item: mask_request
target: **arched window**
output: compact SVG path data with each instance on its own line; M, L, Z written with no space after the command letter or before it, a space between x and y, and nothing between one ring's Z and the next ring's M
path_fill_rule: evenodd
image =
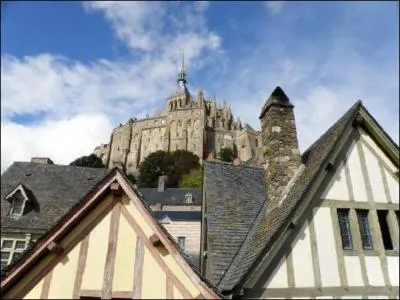
M255 142L255 147L258 147L258 139L256 139Z

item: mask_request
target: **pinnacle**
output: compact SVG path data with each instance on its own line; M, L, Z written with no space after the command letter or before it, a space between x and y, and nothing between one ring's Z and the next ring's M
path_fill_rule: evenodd
M277 86L271 94L267 101L266 102L263 107L259 118L262 118L265 113L271 105L275 105L288 106L293 107L289 99L281 87Z

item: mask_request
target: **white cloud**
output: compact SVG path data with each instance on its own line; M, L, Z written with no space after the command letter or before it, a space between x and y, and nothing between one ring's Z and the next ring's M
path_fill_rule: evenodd
M14 161L29 161L31 157L50 157L55 163L62 164L68 164L79 156L90 154L97 145L104 141L108 140L112 127L107 116L99 114L88 115L87 113L73 117L59 120L49 120L39 125L31 126L20 125L9 121L2 121L1 126L1 134L2 138L1 149L1 173Z
M273 14L278 14L282 11L283 5L285 1L275 1L272 0L268 1L264 1L265 5L269 11Z
M115 61L100 59L90 64L85 64L57 55L46 53L35 56L19 58L8 55L1 57L1 92L2 130L1 167L2 172L13 160L29 160L32 156L47 155L59 163L68 163L76 157L90 153L101 142L108 142L113 125L124 122L131 117L142 117L154 110L161 99L172 93L182 50L185 49L185 64L194 71L211 62L214 57L220 55L221 39L218 35L207 28L204 14L208 6L207 2L187 5L185 9L166 14L167 6L164 2L127 2L101 1L83 3L85 10L90 13L101 12L110 23L117 37L134 52L134 59ZM35 114L43 113L46 117L32 125L21 125L13 121L16 115ZM87 132L91 127L92 133Z

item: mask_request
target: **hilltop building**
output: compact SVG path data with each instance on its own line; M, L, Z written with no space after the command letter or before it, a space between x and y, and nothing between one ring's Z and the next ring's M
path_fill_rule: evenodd
M136 174L140 163L151 153L160 150L166 151L185 150L190 151L197 155L201 161L211 152L217 154L221 148L230 148L239 156L242 161L247 161L257 156L261 150L261 134L246 123L243 127L239 117L235 120L230 108L224 103L223 105L217 104L215 97L206 99L202 90L198 91L195 99L186 86L187 82L183 59L182 65L178 75L176 90L166 99L166 108L159 116L142 119L131 118L124 124L114 129L112 133L108 144L103 144L95 148L94 152L108 168L120 167L128 174Z

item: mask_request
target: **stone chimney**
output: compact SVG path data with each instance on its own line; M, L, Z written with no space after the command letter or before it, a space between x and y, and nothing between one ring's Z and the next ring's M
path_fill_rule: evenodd
M166 188L167 178L167 176L165 175L161 175L160 177L159 175L158 182L158 192L164 192Z
M295 174L301 164L301 159L298 145L297 134L293 109L294 107L288 98L280 87L276 87L272 94L263 106L260 116L262 131L262 141L266 171L265 175L268 189L268 206L269 210L277 206L279 199L290 180Z
M32 157L31 160L32 163L49 164L54 164L53 162L50 158L46 157Z

